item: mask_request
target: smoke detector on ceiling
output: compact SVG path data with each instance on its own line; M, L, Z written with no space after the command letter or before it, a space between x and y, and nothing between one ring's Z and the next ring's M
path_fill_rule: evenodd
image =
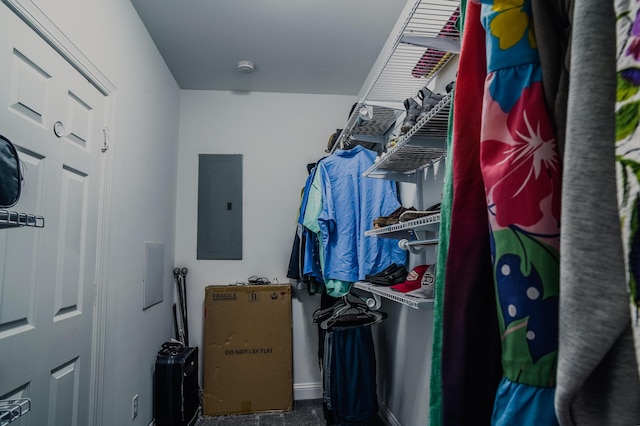
M253 72L255 68L254 63L250 61L246 60L242 60L237 63L237 70L238 72L249 73Z

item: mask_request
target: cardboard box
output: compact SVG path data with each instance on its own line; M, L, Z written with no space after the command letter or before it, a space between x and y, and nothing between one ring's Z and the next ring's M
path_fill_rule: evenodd
M203 415L237 414L270 411L287 411L293 408L292 336L291 285L218 285L205 287L205 312L203 365L204 383Z

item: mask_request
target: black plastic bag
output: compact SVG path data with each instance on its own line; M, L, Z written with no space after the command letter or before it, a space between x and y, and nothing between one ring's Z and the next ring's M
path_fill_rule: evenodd
M18 153L13 144L4 136L0 135L0 208L6 208L15 205L19 200L21 194L22 178Z

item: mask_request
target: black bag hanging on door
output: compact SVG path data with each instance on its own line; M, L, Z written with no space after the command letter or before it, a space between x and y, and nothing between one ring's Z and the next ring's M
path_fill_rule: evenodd
M4 136L0 135L0 208L5 208L10 207L16 204L20 198L22 178L20 167L20 163L17 151L12 143Z

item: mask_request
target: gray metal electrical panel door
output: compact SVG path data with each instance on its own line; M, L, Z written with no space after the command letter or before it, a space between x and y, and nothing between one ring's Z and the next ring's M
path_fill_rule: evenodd
M197 259L210 259L225 260L242 259L242 155L236 154L229 155L221 154L199 154L198 204Z

